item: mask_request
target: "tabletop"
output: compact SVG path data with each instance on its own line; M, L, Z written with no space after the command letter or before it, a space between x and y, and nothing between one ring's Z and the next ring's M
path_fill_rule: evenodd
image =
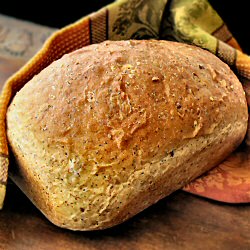
M167 197L124 223L113 228L100 231L88 232L75 232L59 228L50 223L10 179L7 188L7 195L4 207L0 214L0 250L24 250L35 249L39 250L76 249L97 250L110 249L131 250L135 249L143 250L154 249L158 250L179 249L205 249L245 250L250 249L250 204L243 204L237 205L222 203L195 196L180 190ZM11 18L0 14L0 86L2 87L6 79L23 65L42 45L45 40L55 29Z

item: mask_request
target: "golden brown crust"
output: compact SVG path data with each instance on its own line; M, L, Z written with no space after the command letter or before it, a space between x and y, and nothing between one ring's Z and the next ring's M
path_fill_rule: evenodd
M188 45L172 42L152 41L125 41L113 42L109 41L96 45L92 45L76 51L53 63L30 81L15 97L9 109L7 120L9 141L23 171L22 177L30 186L32 182L38 183L36 192L29 194L40 209L57 225L77 230L84 230L106 228L121 222L173 191L210 168L220 161L238 145L245 135L248 115L246 101L241 84L226 64L207 51ZM222 141L227 145L221 146ZM141 196L143 201L138 202ZM186 172L178 175L182 171Z

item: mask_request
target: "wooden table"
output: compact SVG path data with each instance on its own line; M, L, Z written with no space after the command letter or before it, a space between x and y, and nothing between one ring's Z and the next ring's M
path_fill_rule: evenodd
M153 249L157 250L200 249L250 250L250 204L232 205L216 202L191 195L182 191L178 191L142 212L125 223L108 230L93 232L73 232L56 227L47 220L15 185L10 180L7 189L7 196L4 208L0 213L0 250L43 250L62 250L66 249L73 250L87 249L92 250L116 250L146 250ZM23 65L41 46L45 39L54 29L16 20L0 15L0 81L2 86L5 79Z

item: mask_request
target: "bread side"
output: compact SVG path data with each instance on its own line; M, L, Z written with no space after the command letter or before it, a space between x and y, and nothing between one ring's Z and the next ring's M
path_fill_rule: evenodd
M8 134L9 142L19 164L18 174L13 177L42 212L56 225L75 230L92 230L106 228L120 223L174 191L217 164L238 146L243 139L247 128L247 105L241 84L226 64L207 51L188 45L172 42L152 41L135 41L105 42L101 44L89 46L74 52L53 63L30 81L14 98L7 115Z

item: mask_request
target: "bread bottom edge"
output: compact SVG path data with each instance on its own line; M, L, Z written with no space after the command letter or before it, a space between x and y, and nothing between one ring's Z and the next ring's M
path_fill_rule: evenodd
M218 164L229 155L232 151L236 149L242 141L244 137L243 131L245 126L241 123L240 125L234 124L226 133L226 135L218 132L216 137L214 136L209 145L202 149L196 151L194 155L184 162L178 167L174 167L167 171L156 180L154 187L150 185L145 189L137 193L135 197L119 211L118 211L114 217L105 221L99 223L99 225L86 226L77 224L72 221L67 223L62 223L61 218L58 219L47 199L46 194L42 191L38 181L34 181L34 177L22 167L10 172L10 177L17 185L28 197L39 210L54 224L60 227L76 231L87 231L104 229L112 227L121 223L132 217L163 198L187 184L191 181Z

